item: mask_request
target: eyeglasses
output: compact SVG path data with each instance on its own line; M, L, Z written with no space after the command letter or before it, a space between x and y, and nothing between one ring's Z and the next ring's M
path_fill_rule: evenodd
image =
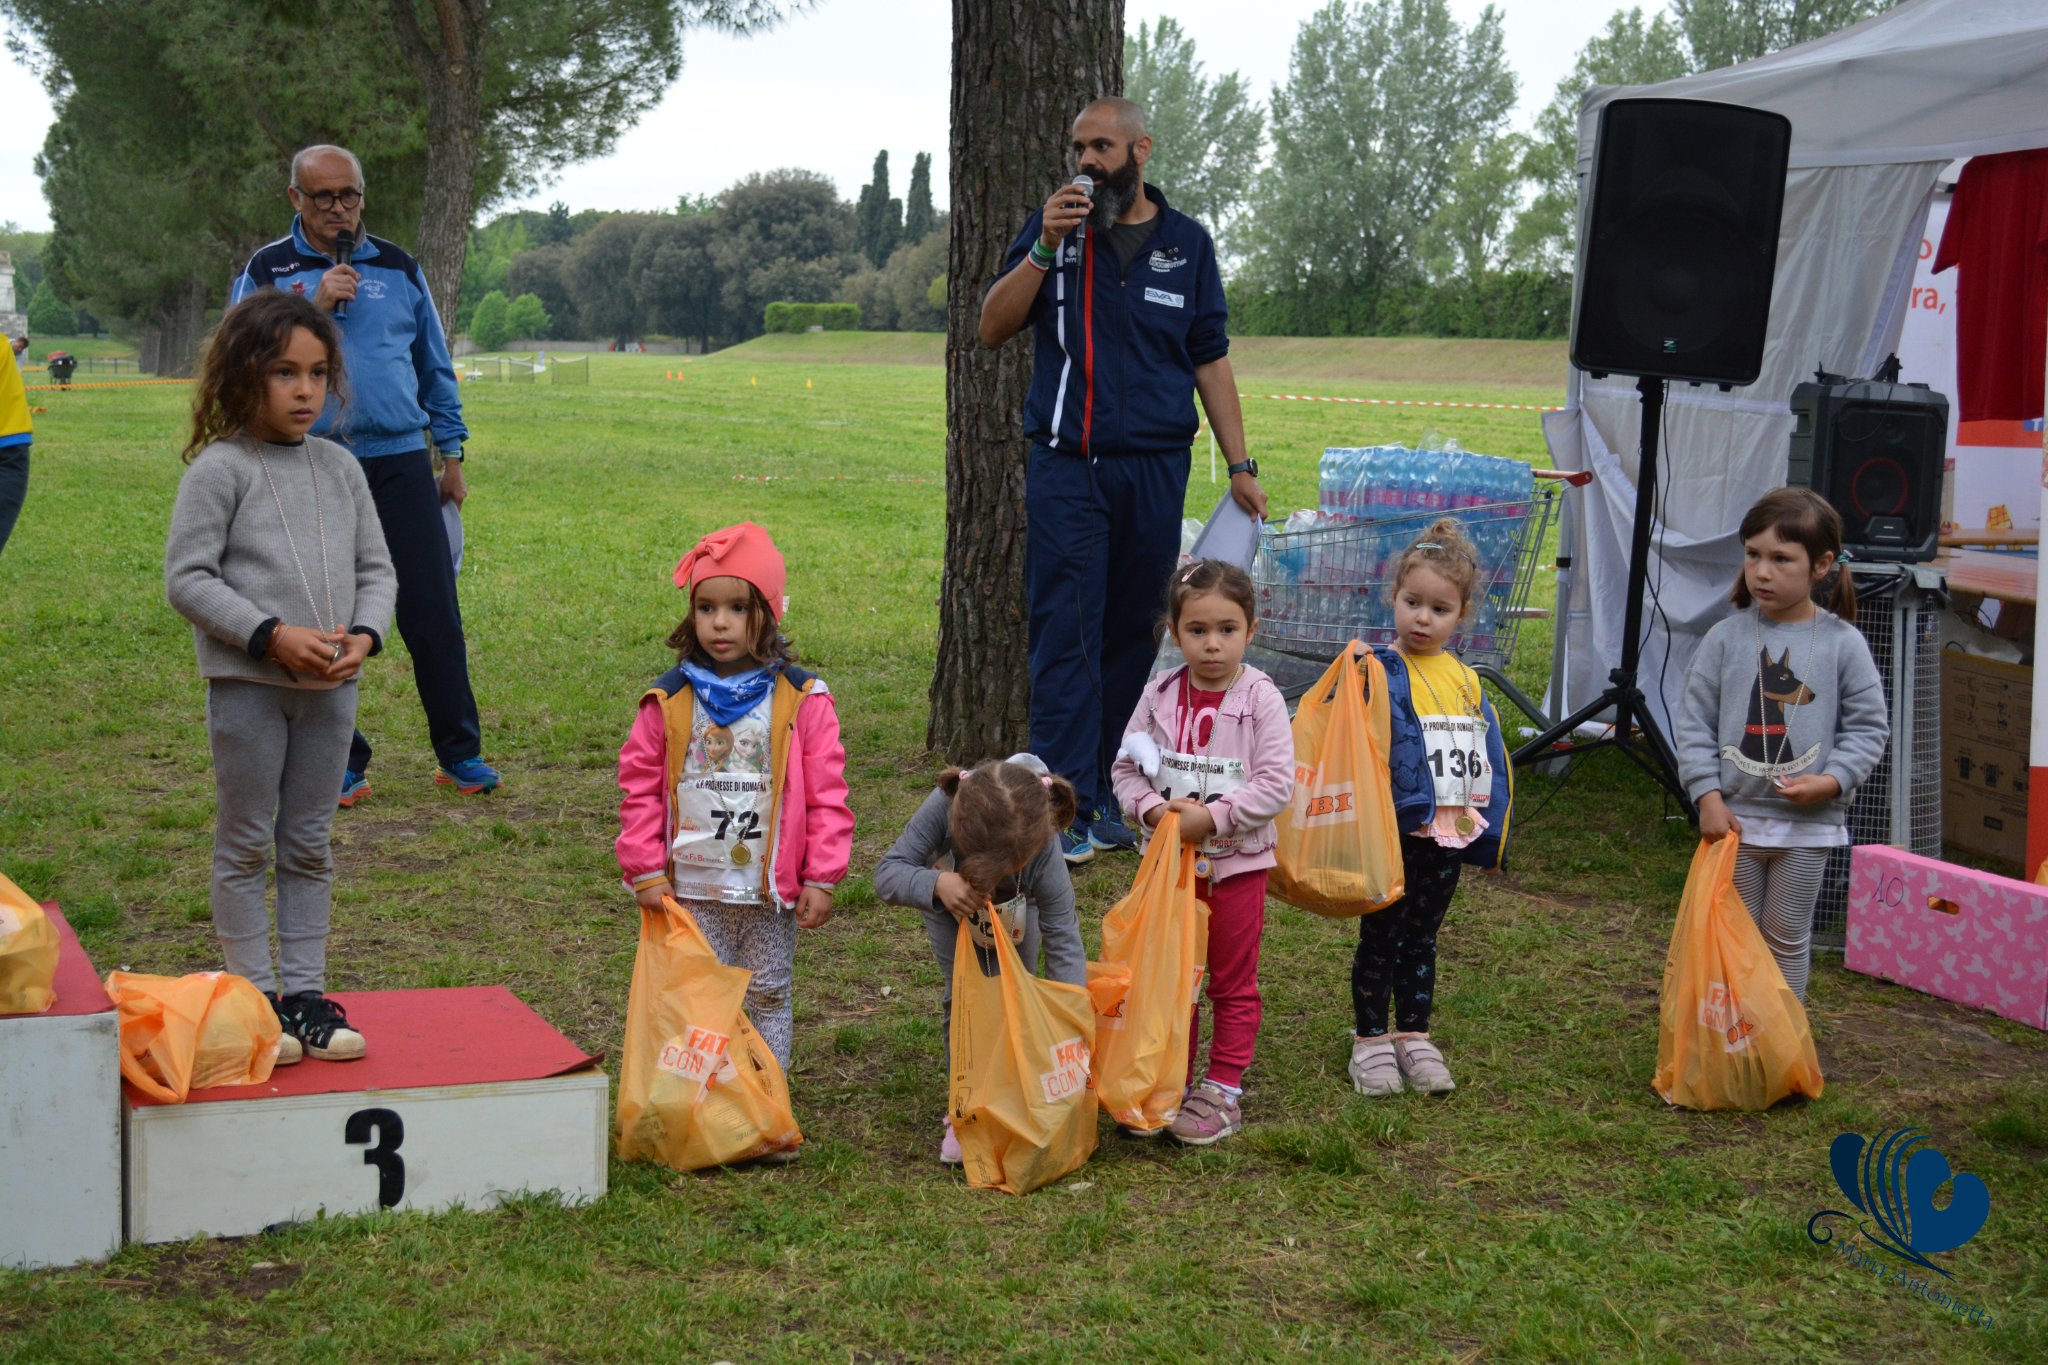
M354 187L338 191L321 191L308 193L300 189L299 193L321 211L329 211L338 204L345 209L354 209L363 202L363 191Z

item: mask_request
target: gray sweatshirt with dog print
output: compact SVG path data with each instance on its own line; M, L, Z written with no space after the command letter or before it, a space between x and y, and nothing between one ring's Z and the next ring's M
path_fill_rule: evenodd
M1882 757L1889 737L1889 713L1883 684L1862 633L1833 613L1820 609L1812 621L1778 625L1752 606L1712 626L1693 658L1676 732L1680 777L1694 801L1717 789L1734 815L1844 825L1855 788L1868 777ZM1812 805L1795 805L1777 792L1776 779L1808 774L1834 776L1843 788L1840 797Z

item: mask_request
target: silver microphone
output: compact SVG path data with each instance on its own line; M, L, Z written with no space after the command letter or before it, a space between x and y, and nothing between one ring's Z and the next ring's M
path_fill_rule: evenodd
M1086 174L1078 174L1072 182L1073 186L1092 202L1095 186L1093 178ZM1077 243L1085 238L1086 219L1076 226L1074 235Z

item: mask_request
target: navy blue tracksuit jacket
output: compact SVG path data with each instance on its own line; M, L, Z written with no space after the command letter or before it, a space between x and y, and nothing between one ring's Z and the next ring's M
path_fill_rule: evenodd
M1157 650L1153 631L1178 552L1191 444L1198 429L1194 371L1228 354L1227 311L1213 243L1206 231L1146 185L1145 194L1158 208L1150 235L1127 269L1097 230L1064 242L1033 303L1034 370L1023 421L1031 446L1027 476L1027 590L1032 688L1031 750L1076 785L1084 817L1113 807L1108 772ZM1033 213L1008 251L1004 272L1017 268L1042 230L1042 211Z

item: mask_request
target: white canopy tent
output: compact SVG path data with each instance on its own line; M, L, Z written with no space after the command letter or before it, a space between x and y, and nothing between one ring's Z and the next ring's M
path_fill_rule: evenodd
M1817 368L1865 377L1897 346L1930 197L1940 172L1958 158L2048 146L2048 3L2043 0L1907 0L1895 9L1838 33L1746 64L1649 86L1592 88L1581 104L1578 153L1582 236L1600 109L1618 97L1707 99L1775 111L1792 120L1791 156L1762 371L1756 383L1724 393L1710 386L1671 385L1660 452L1659 507L1639 683L1661 722L1680 699L1687 665L1700 638L1724 612L1742 556L1734 532L1750 503L1785 479L1793 389ZM1545 436L1557 465L1595 473L1565 530L1574 569L1562 578L1551 710L1561 716L1597 696L1621 656L1622 612L1637 468L1639 409L1634 380L1620 375L1596 380L1572 371L1567 408L1545 417Z

